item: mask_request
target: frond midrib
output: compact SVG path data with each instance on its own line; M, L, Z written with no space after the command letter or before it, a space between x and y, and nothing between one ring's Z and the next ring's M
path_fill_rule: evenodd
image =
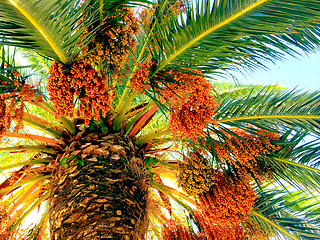
M175 58L198 42L202 39L210 34L215 31L219 29L250 11L268 1L269 0L261 0L247 7L226 19L218 24L215 25L193 39L179 49L173 54L169 57L161 64L160 65L151 76L150 78L152 78L160 71L166 66L172 62Z
M216 120L216 123L223 123L233 121L251 120L260 119L320 119L320 116L318 115L270 115L262 115L258 116L254 116L240 117L224 119Z
M320 173L320 170L315 168L311 167L305 165L290 161L285 159L279 158L272 158L277 161L278 161L291 165L303 168L308 170L313 171Z
M27 19L37 30L46 40L53 50L57 55L61 61L61 62L66 63L67 61L66 57L59 48L51 37L49 33L42 27L26 9L19 5L17 1L15 0L9 0L10 3Z
M255 211L252 211L252 214L258 217L264 221L268 222L271 225L286 235L291 237L292 239L297 240L299 239L297 238L288 232L284 229L279 226L269 219L261 214Z

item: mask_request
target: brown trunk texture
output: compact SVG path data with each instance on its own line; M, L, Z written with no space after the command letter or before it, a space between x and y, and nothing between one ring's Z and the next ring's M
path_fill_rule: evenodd
M58 155L55 165L56 169L53 174L52 192L49 200L50 204L49 216L51 239L60 240L79 239L83 240L106 239L128 239L133 240L144 239L148 224L146 213L147 209L148 187L149 182L147 169L142 159L142 154L138 154L131 140L123 137L119 134L94 134L81 131L67 143L63 154ZM61 145L66 143L61 139Z

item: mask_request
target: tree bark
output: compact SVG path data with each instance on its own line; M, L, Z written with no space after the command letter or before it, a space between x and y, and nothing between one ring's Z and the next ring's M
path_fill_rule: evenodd
M143 154L139 155L131 140L123 137L119 134L88 134L84 131L77 134L68 144L63 154L58 156L56 160L50 199L49 213L50 231L51 239L57 240L82 239L117 239L134 240L143 239L147 230L147 203L149 182L147 169L143 161Z

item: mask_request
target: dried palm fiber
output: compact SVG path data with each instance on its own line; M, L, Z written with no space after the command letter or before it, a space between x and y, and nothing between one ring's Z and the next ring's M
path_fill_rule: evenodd
M172 207L169 197L165 193L160 190L158 190L159 195L165 207L168 211L171 216L172 214ZM153 176L153 180L158 183L161 184L163 184L163 182L159 174L155 173Z

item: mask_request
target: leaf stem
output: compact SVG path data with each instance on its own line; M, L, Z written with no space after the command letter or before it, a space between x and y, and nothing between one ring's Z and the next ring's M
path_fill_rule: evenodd
M20 151L33 151L47 153L51 154L55 154L57 152L53 149L45 146L30 146L20 145L22 146L18 146L10 147L0 148L0 151L7 151L11 152Z
M60 137L61 139L61 133L45 125L28 118L24 117L23 116L23 121L39 129L44 132L47 132L48 133L54 137L59 139Z
M39 235L40 233L41 235L41 230L48 220L49 219L48 215L49 217L49 212L48 210L46 211L45 212L41 218L39 222L32 232L31 231L30 237L35 237L36 232L40 229ZM40 237L42 236L37 236Z
M99 9L99 15L100 23L101 25L103 21L102 17L103 19L103 12L104 0L100 0Z
M194 200L188 197L184 194L175 189L171 188L168 187L161 184L157 183L154 181L150 181L150 185L163 192L170 195L175 195L179 197L196 206L197 204L198 203Z
M57 145L58 141L54 139L49 138L41 136L29 134L15 133L6 133L1 136L6 137L17 138L26 139L30 139L36 141L44 142L50 144Z
M166 168L165 173L167 170L168 167L170 170L177 171L178 168L177 167L172 165L173 164L168 163L158 160L157 164L158 164Z
M34 160L21 162L5 166L1 167L0 166L0 171L1 171L17 167L21 166L37 164L44 164L48 163L53 159L49 159L48 158L44 159L36 159Z
M50 176L52 175L44 175L46 176L41 176L21 181L10 186L5 188L0 189L0 194L1 194L5 192L10 191L16 188L28 183L33 182L44 180L52 177Z
M49 68L44 61L41 55L37 53L36 54L36 55L39 60L45 68L47 71L48 72L49 72Z
M15 222L15 223L10 229L11 232L15 230L18 225L21 224L22 221L26 218L29 213L30 215L30 212L43 202L43 201L49 197L51 192L49 190L39 198L25 213L20 217L18 221Z
M296 166L307 169L311 171L315 171L319 173L320 173L320 170L318 169L307 166L294 162L284 159L278 158L273 158L277 161L283 162L287 164Z
M65 117L63 116L58 119L62 122L62 123L73 136L76 132L74 123ZM48 102L44 101L43 104L50 112L54 114L56 113L54 109Z
M216 120L216 123L223 123L233 121L251 120L260 119L320 119L320 116L314 115L276 115L268 116L270 115L265 115L261 116L257 116L239 117L226 119Z
M149 110L149 108L153 106L154 105L156 104L153 102L149 102L146 106L145 105L141 111L140 109L140 112L130 120L130 121L126 126L126 131L128 134L131 130L136 121L145 113Z
M56 113L54 109L48 102L44 100L42 103L45 107L46 109L50 111L54 116L55 114Z
M135 97L137 92L134 89L133 92L129 97L122 107L117 116L115 120L113 128L116 132L120 130L121 128L121 123L122 123L127 109L131 103L132 101Z
M59 117L61 118L59 119L66 128L71 134L71 135L75 135L76 131L74 123L66 118L67 117L61 116L63 117Z
M164 129L159 131L158 130L154 132L152 132L143 136L141 136L137 139L135 143L136 143L136 145L140 146L145 143L149 142L154 139L160 137L169 133L168 127Z

